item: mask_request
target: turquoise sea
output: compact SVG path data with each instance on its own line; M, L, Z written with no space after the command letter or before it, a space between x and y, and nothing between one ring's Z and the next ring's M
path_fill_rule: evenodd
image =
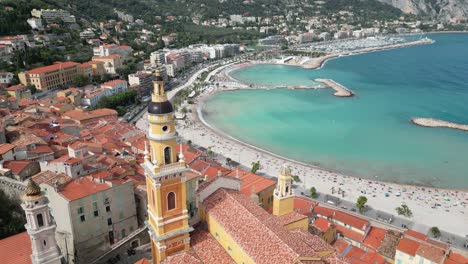
M283 156L353 176L396 182L453 188L468 189L468 132L441 128L424 128L412 124L408 121L414 117L431 117L459 123L468 124L468 34L436 34L427 36L437 41L433 44L343 57L328 61L321 69L313 70L298 67L274 65L258 65L236 70L231 75L235 78L246 83L266 85L313 85L314 78L330 78L344 85L355 92L356 96L351 98L334 97L332 89L304 90L273 89L269 90L243 90L219 93L209 99L203 107L205 119L213 126L238 139Z

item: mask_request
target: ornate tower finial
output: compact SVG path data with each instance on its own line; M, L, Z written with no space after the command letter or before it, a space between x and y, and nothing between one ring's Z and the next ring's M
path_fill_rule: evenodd
M182 145L180 142L180 149L179 158L179 162L183 163L184 161L185 163L185 159L183 153Z

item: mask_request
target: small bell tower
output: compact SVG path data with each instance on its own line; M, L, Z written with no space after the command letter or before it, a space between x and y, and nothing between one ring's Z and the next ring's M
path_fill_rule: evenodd
M39 186L31 179L29 179L26 186L25 193L22 199L22 207L26 214L27 223L25 226L29 235L31 240L32 250L31 260L33 264L60 264L63 256L61 255L55 239L55 235L56 225L50 213L48 205L48 200L41 191Z
M274 191L273 200L273 214L279 216L292 212L294 208L294 195L292 191L292 183L293 181L290 168L285 164L280 168L280 173L278 177L277 187Z

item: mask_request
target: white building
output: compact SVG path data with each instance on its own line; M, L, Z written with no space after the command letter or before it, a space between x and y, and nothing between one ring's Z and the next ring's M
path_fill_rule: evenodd
M151 64L156 66L158 65L162 65L166 64L165 53L166 52L158 51L154 51L156 52L152 52L150 56L150 62Z
M138 228L133 185L130 180L122 183L108 182L100 178L87 176L75 179L70 178L64 175L56 174L46 171L32 177L45 189L50 202L50 207L55 217L57 227L56 234L57 243L67 259L67 263L86 263L110 250L112 245L125 238Z
M76 21L75 17L72 15L67 11L60 9L40 9L42 10L33 9L31 12L32 17L41 18L47 22L47 23L51 23L52 22L56 19L60 19L66 23L75 23Z
M93 55L96 56L108 56L113 55L115 54L120 55L121 58L125 60L131 57L132 55L133 49L129 46L123 45L119 46L114 44L106 44L93 48Z
M22 201L22 207L26 215L27 224L25 225L27 232L31 239L32 252L31 259L31 264L62 264L62 256L57 245L56 239L55 237L56 225L48 206L49 202L47 198L43 194L39 186L35 182L30 179L28 181Z
M42 19L36 18L29 18L28 20L27 18L27 23L30 25L33 30L40 30L44 28L43 24L42 23Z
M94 89L91 91L85 91L85 95L81 98L81 104L85 106L88 106L92 108L96 107L101 98L105 96L110 96L112 92L108 89L100 88L96 88L98 89Z
M123 80L113 80L103 83L101 86L101 88L108 89L111 91L111 94L115 94L123 92L127 90L128 88L128 86L127 81Z
M10 72L0 72L0 84L10 84L12 81L14 77L14 74Z

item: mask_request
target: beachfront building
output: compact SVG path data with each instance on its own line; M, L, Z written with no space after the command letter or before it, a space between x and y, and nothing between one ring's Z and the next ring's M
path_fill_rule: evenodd
M24 72L19 73L18 76L21 83L26 86L30 85L34 85L38 90L45 91L52 89L61 88L72 84L74 75L84 74L80 63L69 61L66 62L58 62L52 65L37 68Z
M445 259L449 252L448 246L446 244L433 240L429 238L425 235L421 233L411 230L407 230L404 234L404 236L399 242L396 249L395 260L395 264L409 264L432 263L442 263Z

